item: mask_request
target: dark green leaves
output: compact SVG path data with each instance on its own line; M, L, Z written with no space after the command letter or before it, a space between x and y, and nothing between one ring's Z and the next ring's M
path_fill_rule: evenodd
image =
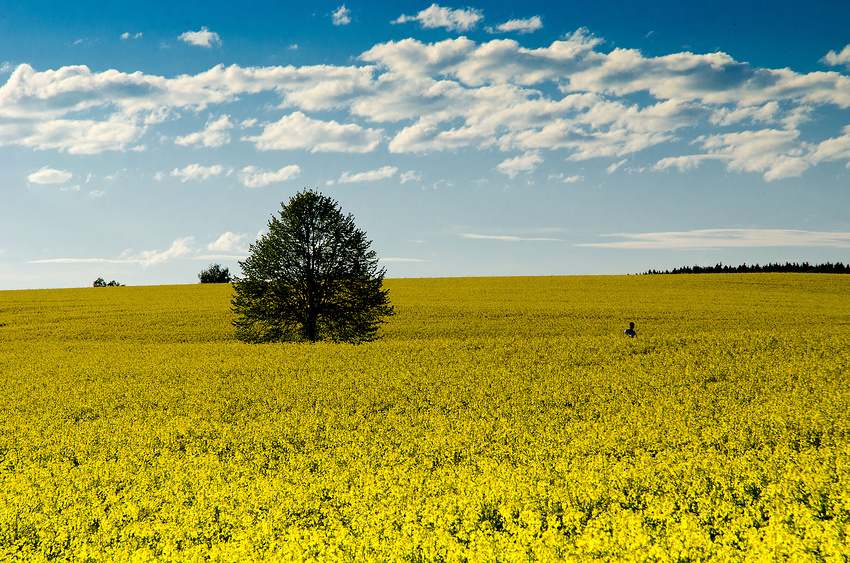
M365 233L355 226L353 216L343 214L336 201L317 192L305 190L295 195L268 224L268 232L250 247L250 256L240 264L244 277L234 279L235 296L232 302L238 339L250 342L321 340L358 343L376 338L379 326L394 311L382 286L385 269L378 269L378 260Z

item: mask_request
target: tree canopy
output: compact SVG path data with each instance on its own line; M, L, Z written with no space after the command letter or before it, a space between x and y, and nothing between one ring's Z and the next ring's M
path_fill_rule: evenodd
M231 276L228 268L224 267L216 263L211 265L206 269L197 274L201 283L231 283Z
M807 262L799 263L786 262L785 264L778 263L748 265L745 263L739 266L730 266L719 263L714 266L699 266L675 268L671 270L647 270L644 274L678 274L701 273L824 273L838 273L843 274L850 273L850 267L840 262L812 265Z
M232 301L237 338L250 342L327 340L356 343L375 339L380 325L386 317L393 314L387 291L382 287L385 270L378 267L378 259L363 231L356 228L352 214L344 215L336 201L315 191L305 189L292 197L268 223L268 232L250 246L249 258L239 263L243 275L233 280L235 295Z

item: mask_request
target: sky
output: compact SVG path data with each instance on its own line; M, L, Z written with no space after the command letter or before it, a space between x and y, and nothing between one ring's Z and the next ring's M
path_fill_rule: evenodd
M594 1L362 2L207 1L0 0L0 289L85 287L100 277L127 285L198 284L198 273L215 262L239 276L239 264L283 202L307 187L334 198L367 234L388 278L471 276L625 274L693 265L850 262L850 8L848 1Z

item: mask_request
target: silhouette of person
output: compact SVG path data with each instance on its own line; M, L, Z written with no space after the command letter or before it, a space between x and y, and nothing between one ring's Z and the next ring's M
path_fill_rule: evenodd
M634 329L635 325L634 321L629 323L629 328L624 331L624 334L629 337L633 338L637 336L636 332Z

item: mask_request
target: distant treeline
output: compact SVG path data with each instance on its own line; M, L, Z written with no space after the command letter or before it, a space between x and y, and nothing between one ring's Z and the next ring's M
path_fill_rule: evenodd
M670 270L648 270L643 274L678 274L701 273L740 273L763 272L784 272L807 273L832 273L845 274L850 273L850 266L839 263L829 263L812 265L807 262L799 263L786 262L785 264L773 263L765 265L749 265L745 263L739 266L730 266L719 263L714 266L697 266L677 268Z

